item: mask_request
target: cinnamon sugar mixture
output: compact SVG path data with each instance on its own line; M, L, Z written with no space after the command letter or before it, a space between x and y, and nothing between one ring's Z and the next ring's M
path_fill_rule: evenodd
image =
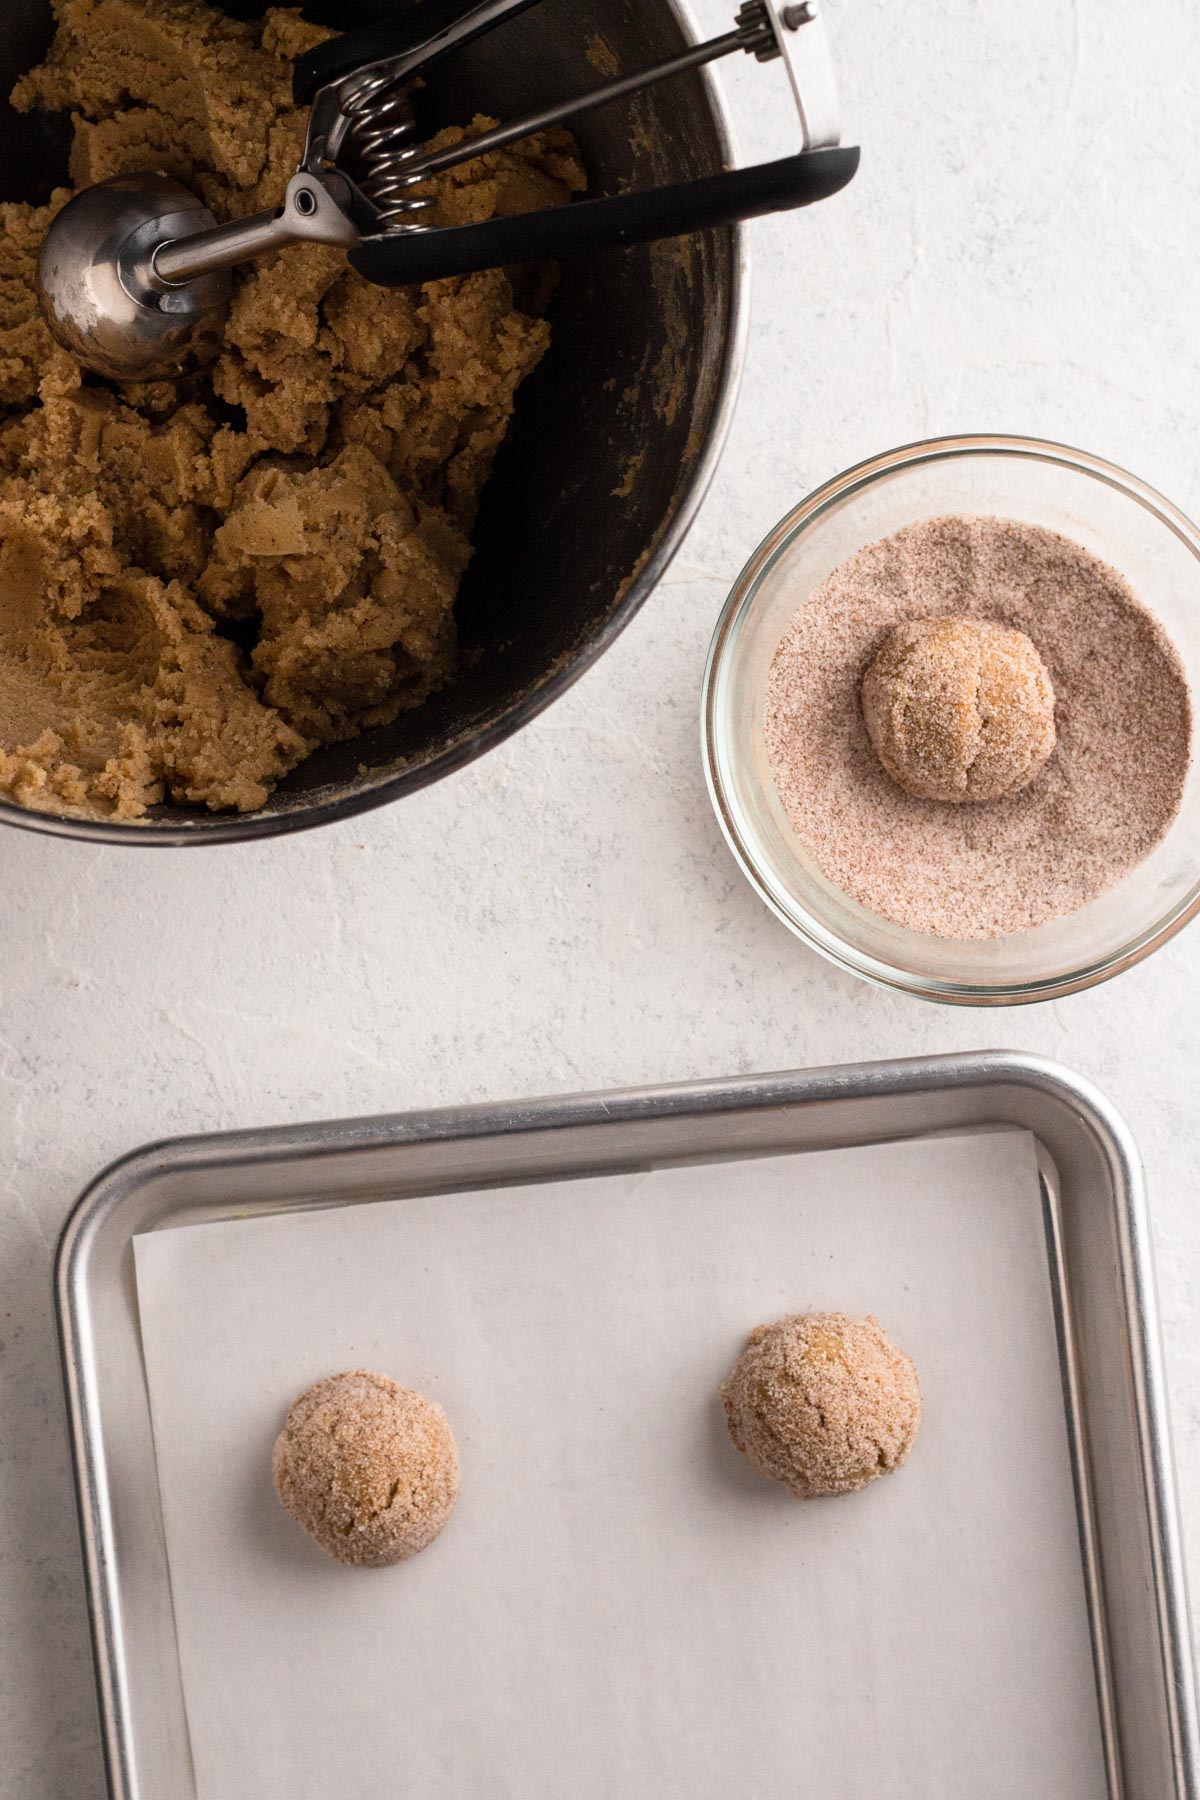
M1033 927L1082 908L1138 865L1164 837L1179 808L1190 758L1192 708L1184 668L1166 634L1118 572L1073 542L1041 527L999 518L947 516L920 522L863 549L837 568L798 608L774 657L768 681L765 726L766 748L780 798L796 835L826 878L869 909L912 930L961 940L986 939ZM1011 798L969 806L912 798L885 772L871 744L861 712L860 681L886 633L901 620L963 613L997 620L1030 636L1049 672L1055 696L1056 749L1029 787Z

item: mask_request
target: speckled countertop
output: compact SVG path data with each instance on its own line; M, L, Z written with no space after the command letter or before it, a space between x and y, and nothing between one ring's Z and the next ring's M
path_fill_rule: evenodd
M50 1262L58 1229L83 1183L115 1154L163 1134L543 1092L986 1046L1034 1049L1098 1080L1128 1116L1148 1167L1193 1586L1200 1584L1200 1113L1200 926L1115 983L1064 1003L1008 1012L945 1011L862 987L804 950L757 902L733 866L708 808L697 751L697 696L706 643L728 586L751 547L798 495L881 446L959 429L1029 432L1079 444L1133 468L1193 514L1200 512L1200 159L1189 71L1200 68L1200 11L1180 0L1113 9L1085 0L1007 5L831 0L847 111L865 151L861 176L844 196L803 216L753 226L753 338L731 442L701 518L664 585L604 661L529 731L434 790L351 824L259 847L133 855L6 831L2 844L6 907L0 982L0 1800L98 1800L103 1791L50 1301ZM786 154L795 138L780 86L748 64L727 77L746 157ZM726 29L731 5L701 0L701 24Z

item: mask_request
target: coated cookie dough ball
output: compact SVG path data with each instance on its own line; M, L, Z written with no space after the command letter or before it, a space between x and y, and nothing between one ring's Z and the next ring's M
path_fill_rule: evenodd
M1033 642L1024 633L983 618L953 616L905 621L890 630L862 680L862 712L877 757L893 780L915 798L952 802L987 802L1015 795L1033 779L1055 748L1054 695L1049 675Z
M439 1405L379 1374L360 1370L334 1375L307 1389L292 1405L274 1447L272 1462L275 1489L283 1506L330 1556L345 1564L376 1567L401 1562L428 1547L447 1523L459 1495L460 1475L456 1445L446 1416Z
M915 1366L891 1341L873 1316L858 1321L836 1312L794 1315L755 1330L720 1392L732 1441L760 1474L778 1480L803 1499L852 1492L902 1464L913 1444L921 1418L922 1398Z

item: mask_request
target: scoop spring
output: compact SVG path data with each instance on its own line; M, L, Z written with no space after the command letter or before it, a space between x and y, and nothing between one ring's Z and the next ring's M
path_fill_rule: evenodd
M434 207L433 197L412 192L422 177L410 173L409 165L421 155L422 145L412 142L416 126L406 93L394 87L394 78L385 72L369 74L342 101L351 120L350 139L362 162L360 187L379 214L375 229L378 235L388 236L421 228L420 218Z

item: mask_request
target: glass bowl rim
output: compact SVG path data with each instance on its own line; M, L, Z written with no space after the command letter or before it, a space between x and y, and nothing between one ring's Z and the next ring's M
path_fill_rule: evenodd
M917 440L871 456L827 480L792 507L756 546L733 583L712 635L703 675L700 710L702 760L709 796L723 836L750 885L780 921L829 962L877 986L943 1004L985 1006L1024 1004L1053 999L1089 989L1139 963L1174 936L1200 912L1200 871L1190 890L1161 917L1106 956L1057 975L1022 981L992 982L930 978L868 954L828 926L773 877L758 855L754 833L745 825L722 773L727 734L718 708L729 655L755 603L763 580L797 539L836 505L897 471L973 456L1007 457L1060 465L1116 489L1139 504L1180 541L1200 565L1200 529L1178 508L1147 483L1119 465L1072 446L1019 434L971 433Z

